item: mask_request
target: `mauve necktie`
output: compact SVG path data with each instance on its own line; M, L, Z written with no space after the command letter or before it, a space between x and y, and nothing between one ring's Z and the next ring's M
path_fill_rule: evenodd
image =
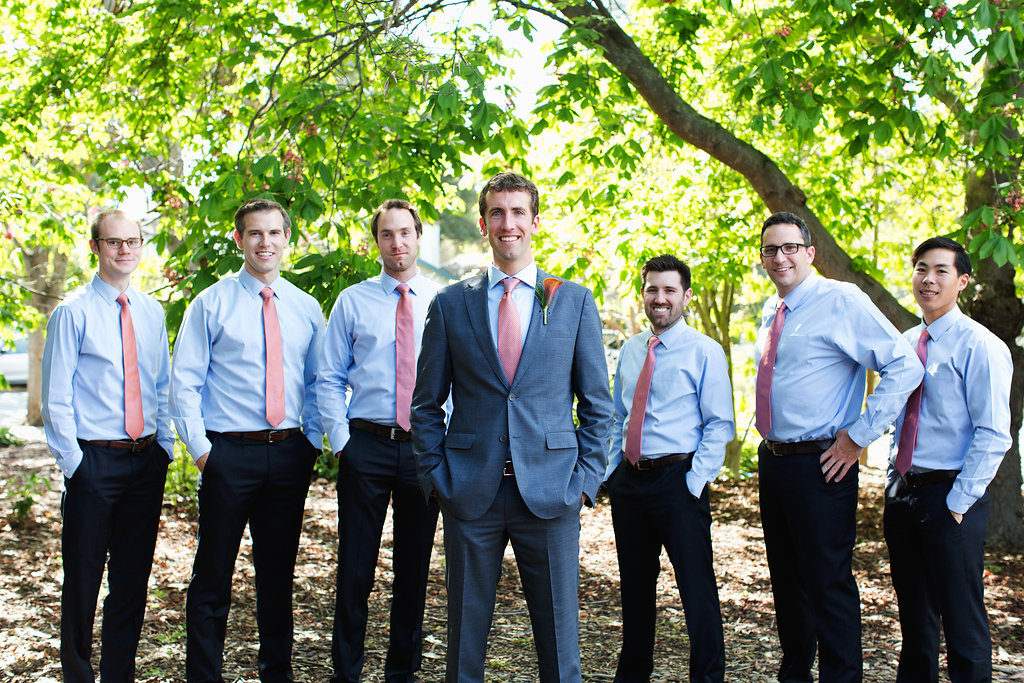
M401 282L396 288L401 294L396 312L395 329L396 377L396 422L403 430L410 431L410 411L412 394L416 376L414 331L412 298L409 285Z
M922 398L923 384L924 380L911 394L908 400L903 423L899 439L897 454L894 465L898 473L903 476L910 470L914 450L916 446ZM927 342L931 338L927 330L923 328L916 347L917 354L923 365L927 366Z
M502 280L505 291L499 302L498 311L498 337L497 342L499 358L509 383L513 381L522 352L520 318L512 297L512 291L521 282L516 278L508 277Z
M648 348L644 363L641 370L633 397L629 423L627 429L626 442L624 451L627 461L635 465L641 457L642 434L655 362L655 348L660 344L660 339L656 336L652 336L648 342Z
M270 287L266 287L260 292L263 299L262 309L264 324L266 355L266 415L268 423L273 427L277 427L285 418L285 408L283 374L283 364L280 327L274 299L274 292Z
M133 440L141 437L144 427L144 421L141 394L141 388L138 368L136 343L132 319L128 304L127 296L123 293L117 297L117 302L121 305L120 318L124 375L125 432Z
M771 427L771 390L778 343L785 320L786 314L786 306L784 301L780 300L768 336L762 356L759 362L756 380L755 424L757 431L766 438Z

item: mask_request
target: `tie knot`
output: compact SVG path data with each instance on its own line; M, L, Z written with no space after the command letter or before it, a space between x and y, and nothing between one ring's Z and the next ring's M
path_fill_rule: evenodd
M508 277L502 280L502 282L506 294L510 293L515 287L519 285L521 281L519 279L512 277Z
M659 337L653 336L648 340L648 345L649 349L653 349L661 343Z
M273 298L274 294L273 290L268 286L262 289L260 293L264 300L269 300Z
M121 293L116 299L117 303L122 307L128 307L128 301L127 297L125 293Z
M396 290L403 296L407 294L411 290L408 284L403 282L397 285Z
M919 339L919 343L924 343L931 339L930 335L927 328L923 328Z
M780 299L777 309L777 312L786 310L786 306L785 301Z

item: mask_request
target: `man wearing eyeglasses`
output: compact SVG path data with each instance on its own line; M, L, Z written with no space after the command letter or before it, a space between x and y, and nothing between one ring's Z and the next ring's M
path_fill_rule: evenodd
M47 443L65 477L62 501L62 558L64 573L61 602L61 660L65 682L95 681L91 660L94 615L103 573L107 566L108 593L104 601L99 672L102 680L130 681L135 679L135 658L145 610L148 577L151 570L168 462L172 459L174 439L168 408L169 364L168 342L162 305L130 285L131 275L139 264L142 241L139 224L117 210L99 213L91 227L90 250L97 256L98 271L90 282L60 302L49 319L42 365L42 410Z
M778 290L764 305L755 353L759 360L756 382L756 428L764 438L759 448L759 487L761 515L782 653L778 681L811 681L811 668L817 650L820 680L834 683L862 680L859 595L852 571L859 454L890 426L924 376L922 366L910 345L857 287L851 284L830 280L811 273L814 251L806 225L800 217L784 211L768 217L761 230L761 264ZM863 412L867 368L879 372L880 379Z

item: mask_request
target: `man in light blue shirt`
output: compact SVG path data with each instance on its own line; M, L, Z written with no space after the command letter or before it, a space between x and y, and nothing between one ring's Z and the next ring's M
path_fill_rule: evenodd
M988 487L1011 443L1009 401L1012 364L1008 347L985 327L962 314L957 305L958 294L967 286L973 268L964 247L946 236L927 239L913 252L913 294L922 312L923 322L903 335L926 357L924 381L896 422L891 463L887 479L884 515L885 538L890 552L892 581L898 597L902 642L896 681L937 681L940 619L945 632L949 677L954 683L991 680L991 642L983 596L984 535L989 511Z
M368 597L372 588L381 535L390 498L393 509L393 572L390 641L383 674L387 682L413 682L420 667L426 584L438 512L436 500L425 500L417 478L408 421L415 368L426 312L438 287L419 272L416 263L423 223L416 209L407 201L394 199L383 202L371 218L371 232L383 263L381 275L348 287L339 295L329 319L320 376L317 383L319 405L331 447L338 460L339 545L336 602L332 650L335 683L359 682L363 666ZM408 386L403 388L398 357L405 352L410 370ZM409 331L406 345L397 332L403 312L408 317Z
M90 660L95 612L104 566L108 565L108 594L104 601L100 674L102 680L134 680L137 646L142 626L168 462L173 456L174 437L168 408L169 356L163 309L157 301L130 286L130 277L139 264L142 239L139 224L117 210L101 212L92 223L89 245L99 264L93 280L57 305L49 320L42 365L42 411L47 442L66 478L62 504L62 555L64 575L61 604L61 660L65 682L95 681ZM128 399L135 385L138 389L138 402ZM131 348L122 332L135 336Z
M247 522L252 536L260 643L258 666L262 683L292 680L292 583L304 506L314 463L322 450L323 435L315 388L324 332L324 319L317 301L280 276L280 262L290 237L290 219L279 203L259 198L245 203L236 211L234 239L244 258L244 268L198 294L186 311L176 342L171 377L171 409L175 425L202 475L199 493L199 540L186 602L186 672L189 682L220 681L234 560Z
M852 571L860 452L889 428L924 373L910 345L856 286L819 277L811 271L814 251L806 225L798 216L784 211L768 217L761 230L761 263L778 291L764 305L754 357L760 359L757 374L757 427L763 437L758 457L760 508L782 652L779 681L811 681L811 669L817 650L820 680L837 683L862 680L859 595ZM867 368L879 372L879 382L863 409Z
M647 261L642 267L643 303L651 327L626 341L621 350L613 388L614 421L605 486L610 496L619 565L624 637L615 678L619 683L649 681L652 672L656 614L655 593L663 545L674 567L690 640L690 681L722 681L724 677L724 642L710 532L709 486L723 465L726 444L734 437L732 398L726 358L720 345L689 326L682 315L692 295L689 266L667 253ZM629 445L632 434L637 440L635 446Z

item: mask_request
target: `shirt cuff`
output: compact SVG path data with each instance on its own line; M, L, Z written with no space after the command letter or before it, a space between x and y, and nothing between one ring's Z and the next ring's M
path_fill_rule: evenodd
M686 473L686 484L689 491L695 498L699 498L703 492L707 482L694 472L692 470Z
M967 494L956 490L955 485L947 496L946 500L948 509L959 514L965 514L973 505L977 499Z
M198 437L187 443L188 450L193 460L196 461L201 457L211 451L212 447L212 442L204 435Z

